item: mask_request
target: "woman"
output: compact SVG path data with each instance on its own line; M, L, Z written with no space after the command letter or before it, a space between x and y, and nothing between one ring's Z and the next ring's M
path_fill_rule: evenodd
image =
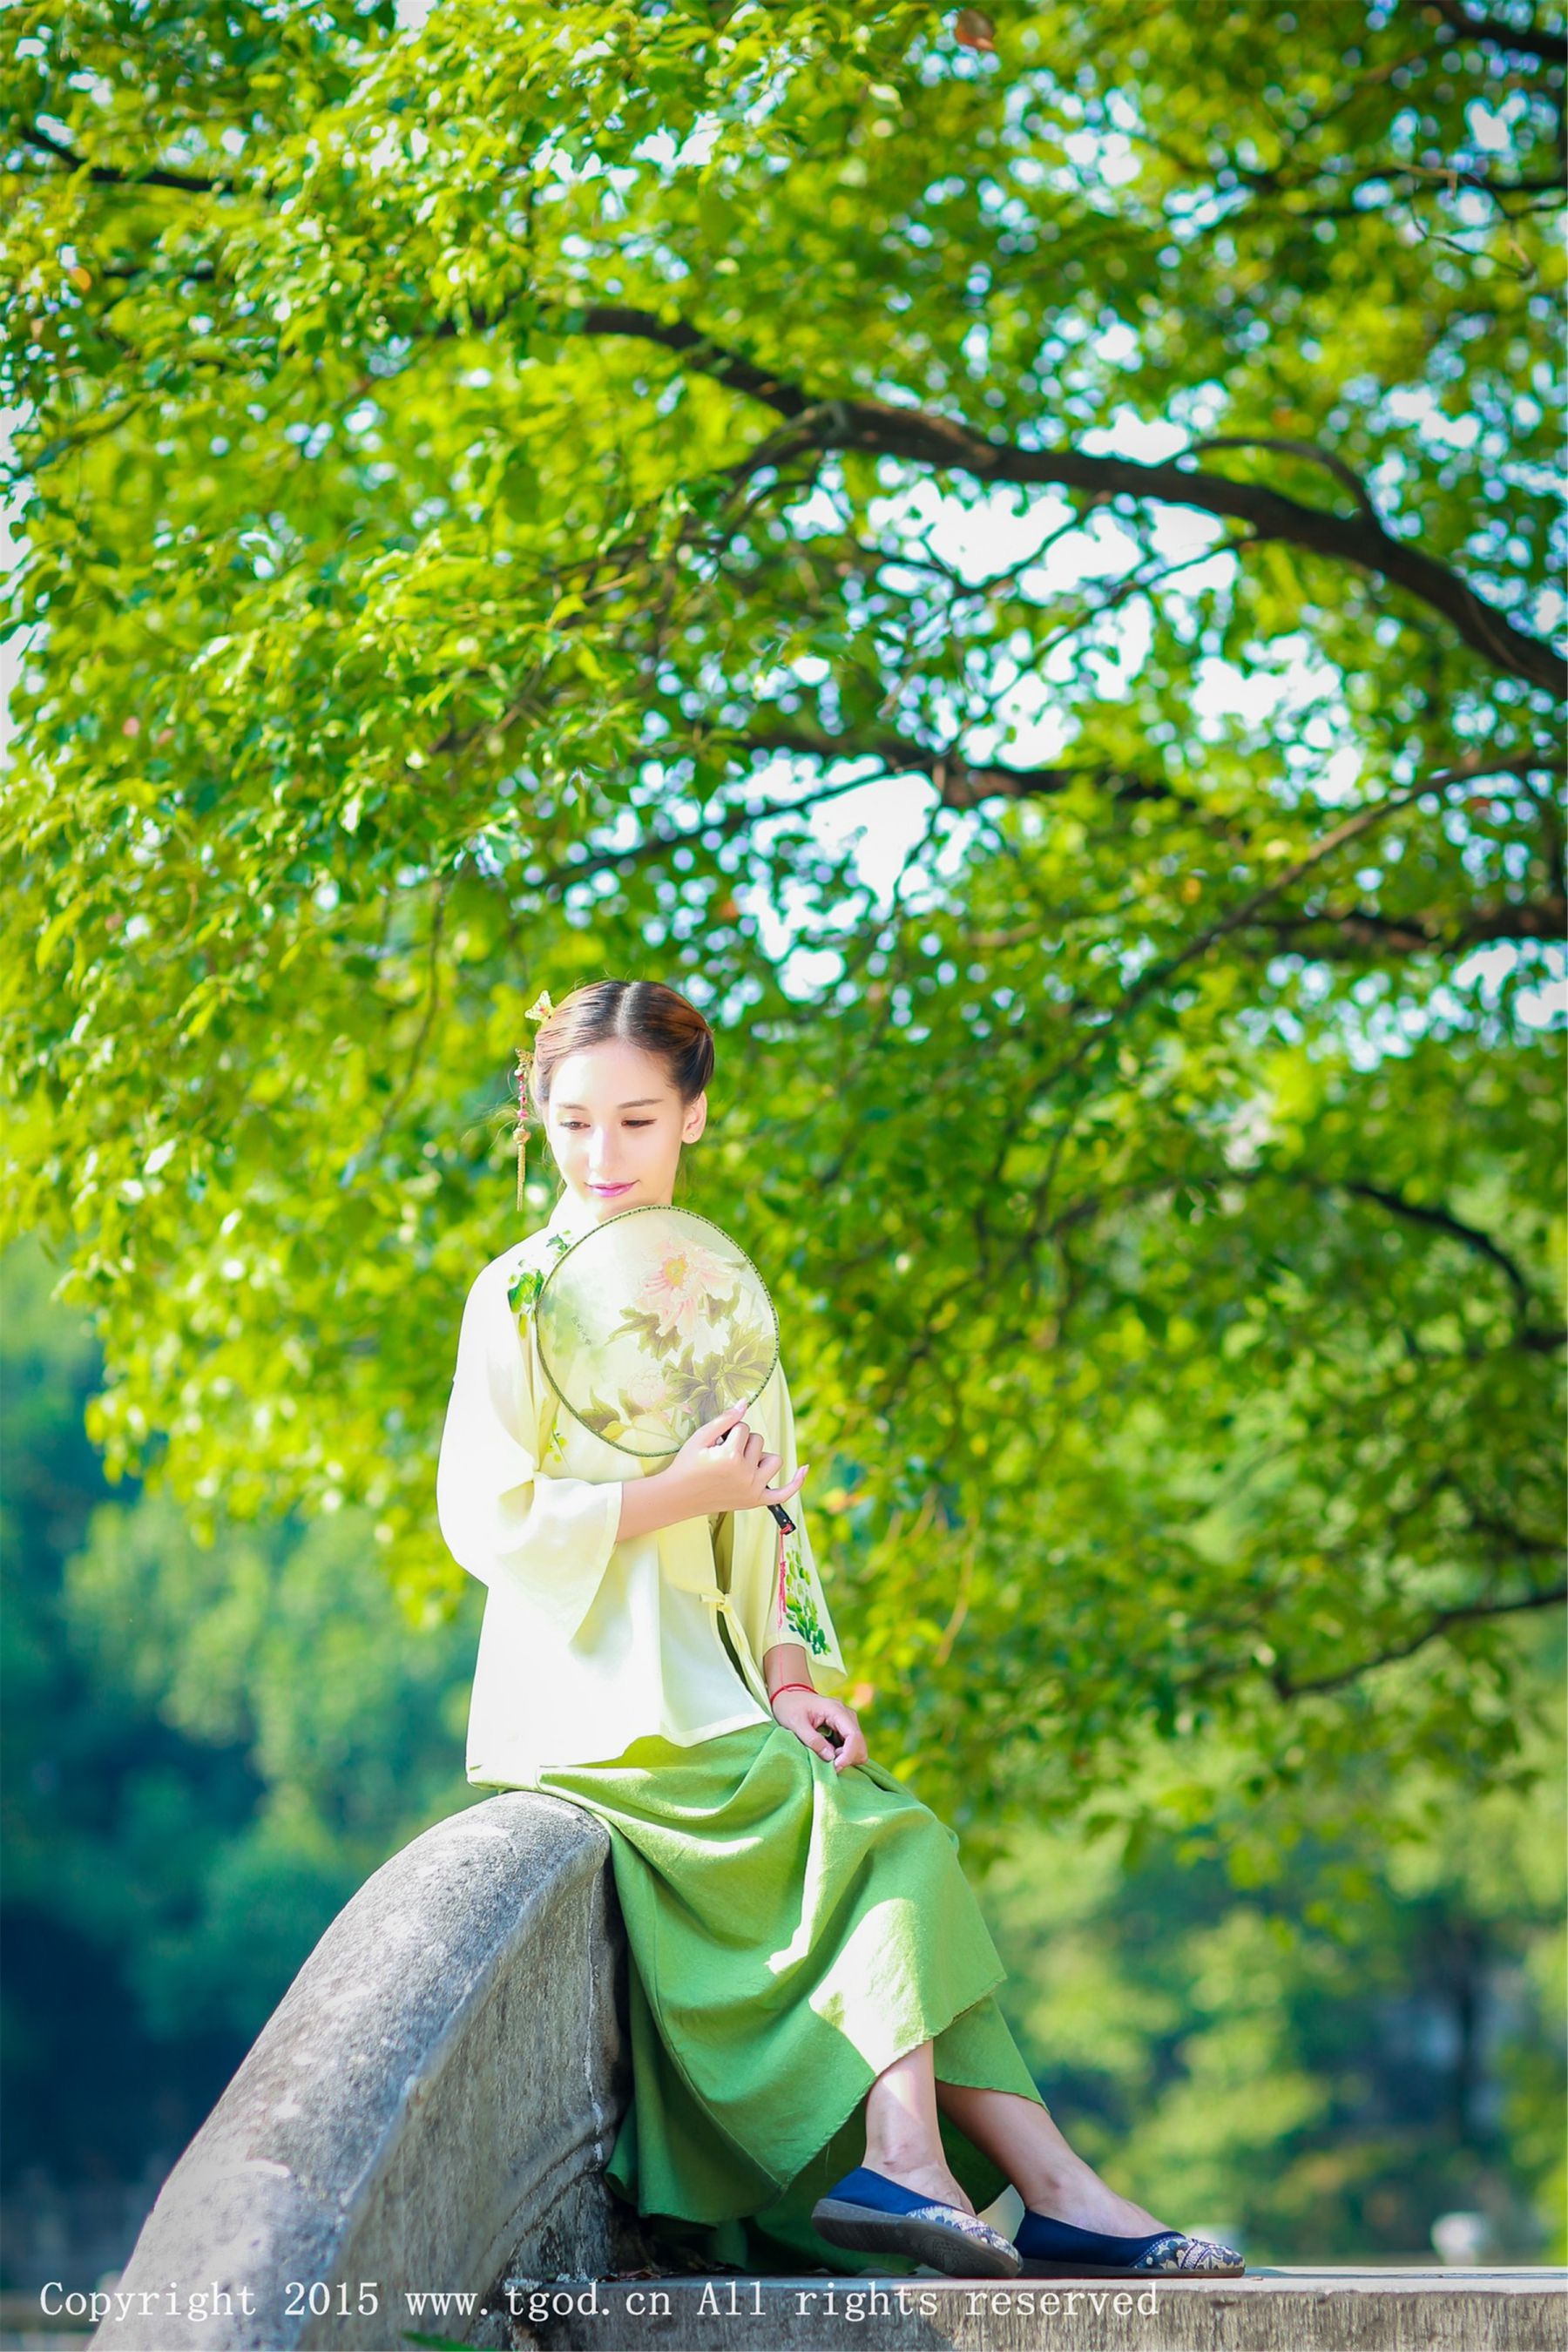
M563 1410L542 1373L531 1309L551 1262L594 1224L635 1205L670 1205L683 1150L703 1135L715 1042L700 1011L661 982L602 981L531 1009L541 1021L518 1122L532 1098L565 1187L547 1225L482 1268L466 1301L437 1476L438 1521L454 1557L488 1587L469 1721L468 1779L478 1786L540 1789L592 1810L606 1823L628 1942L632 2093L607 2168L616 2191L702 2258L766 2273L814 2265L853 2274L928 2266L965 2276L1238 2273L1239 2255L1174 2231L1110 2189L1070 2148L1050 2117L994 1998L1005 1971L957 1857L958 1835L868 1752L799 1502L804 1478L782 1360L753 1403L710 1421L661 1468L628 1477L628 1459ZM1011 2180L1026 2206L1015 2243L978 2217ZM795 1503L780 1575L769 1502Z

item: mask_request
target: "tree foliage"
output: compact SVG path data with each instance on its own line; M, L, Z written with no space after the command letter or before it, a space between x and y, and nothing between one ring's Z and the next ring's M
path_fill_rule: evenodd
M980 51L930 5L594 5L277 8L79 4L14 11L5 396L21 411L23 744L9 789L8 1217L49 1237L107 1351L92 1426L113 1467L154 1470L195 1515L363 1501L409 1604L449 1591L430 1474L466 1280L515 1230L494 1122L529 999L606 972L665 976L710 1011L724 1049L693 1197L741 1234L777 1286L837 1611L874 1698L868 1727L941 1800L984 1811L1021 1759L1034 1796L1115 1799L1141 1738L1221 1733L1259 1802L1365 1746L1458 1778L1526 1776L1513 1618L1560 1598L1561 1045L1542 1009L1564 914L1553 506L1562 258L1545 233L1564 152L1557 19L1469 16L1461 1L1156 16L1110 1L1016 6ZM919 822L890 893L815 821L868 779L892 779Z
M0 1254L0 1390L8 1465L0 1510L0 1786L4 1787L5 2139L0 2173L8 2188L36 2167L58 2182L162 2178L210 2109L312 1946L370 1873L425 1828L468 1801L460 1742L479 1602L435 1637L389 1611L374 1548L353 1508L299 1528L286 1519L264 1529L223 1527L216 1548L202 1549L166 1495L109 1491L82 1427L82 1408L101 1373L89 1329L48 1295L54 1273L33 1239ZM7 2238L5 2284L16 2288L21 2226ZM87 2252L74 2242L60 2249L79 2273Z
M1253 2262L1432 2258L1432 2223L1455 2210L1483 2215L1492 2260L1560 2261L1568 2227L1563 2139L1564 1948L1562 1804L1563 1654L1561 1621L1530 1626L1535 1669L1559 1694L1536 1750L1553 1803L1525 1802L1510 1790L1448 1791L1440 1829L1391 1837L1388 1821L1433 1795L1431 1773L1419 1763L1392 1782L1371 1748L1348 1769L1379 1787L1384 1816L1359 1835L1324 1834L1309 1801L1297 1841L1276 1839L1266 1883L1229 1884L1207 1839L1163 1843L1130 1869L1117 1839L1084 1839L1079 1823L1040 1820L1026 1828L984 1889L1009 1974L1004 1999L1054 2115L1074 2147L1128 2195L1243 2245Z

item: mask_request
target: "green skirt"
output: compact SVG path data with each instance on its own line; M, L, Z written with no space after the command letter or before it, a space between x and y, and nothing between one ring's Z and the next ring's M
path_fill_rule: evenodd
M811 2227L810 2208L828 2186L864 2158L865 2095L877 2074L929 2038L938 2081L1005 2091L1046 2105L993 1995L1005 1972L958 1856L959 1834L876 1761L837 1770L784 1726L757 1723L685 1747L646 1736L611 1762L542 1769L532 1785L593 1811L606 1825L629 1952L631 2094L606 2171L613 2189L657 2231L710 2263L769 2275L815 2269L843 2275L906 2274L918 2265L897 2256L858 2257L834 2248ZM944 2116L939 2117L947 2162L979 2211L1008 2185L999 2168Z

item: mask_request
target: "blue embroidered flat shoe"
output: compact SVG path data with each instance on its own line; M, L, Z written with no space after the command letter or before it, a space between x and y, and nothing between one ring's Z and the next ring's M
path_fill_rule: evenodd
M1115 2236L1086 2230L1026 2208L1015 2240L1024 2275L1057 2277L1112 2277L1162 2274L1237 2276L1246 2273L1243 2256L1232 2248L1171 2230L1133 2237Z
M832 2243L846 2249L901 2255L956 2276L1016 2277L1022 2260L1013 2242L973 2214L910 2189L863 2165L847 2173L816 2201L810 2216L816 2229Z

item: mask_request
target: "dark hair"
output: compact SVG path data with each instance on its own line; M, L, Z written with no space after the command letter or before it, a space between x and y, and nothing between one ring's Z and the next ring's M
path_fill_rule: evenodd
M528 1058L528 1093L541 1117L547 1108L553 1071L568 1055L609 1040L625 1042L663 1060L668 1078L685 1103L690 1103L710 1084L715 1063L714 1035L702 1013L680 992L657 981L609 980L588 983L572 992L539 1025L531 1055Z

